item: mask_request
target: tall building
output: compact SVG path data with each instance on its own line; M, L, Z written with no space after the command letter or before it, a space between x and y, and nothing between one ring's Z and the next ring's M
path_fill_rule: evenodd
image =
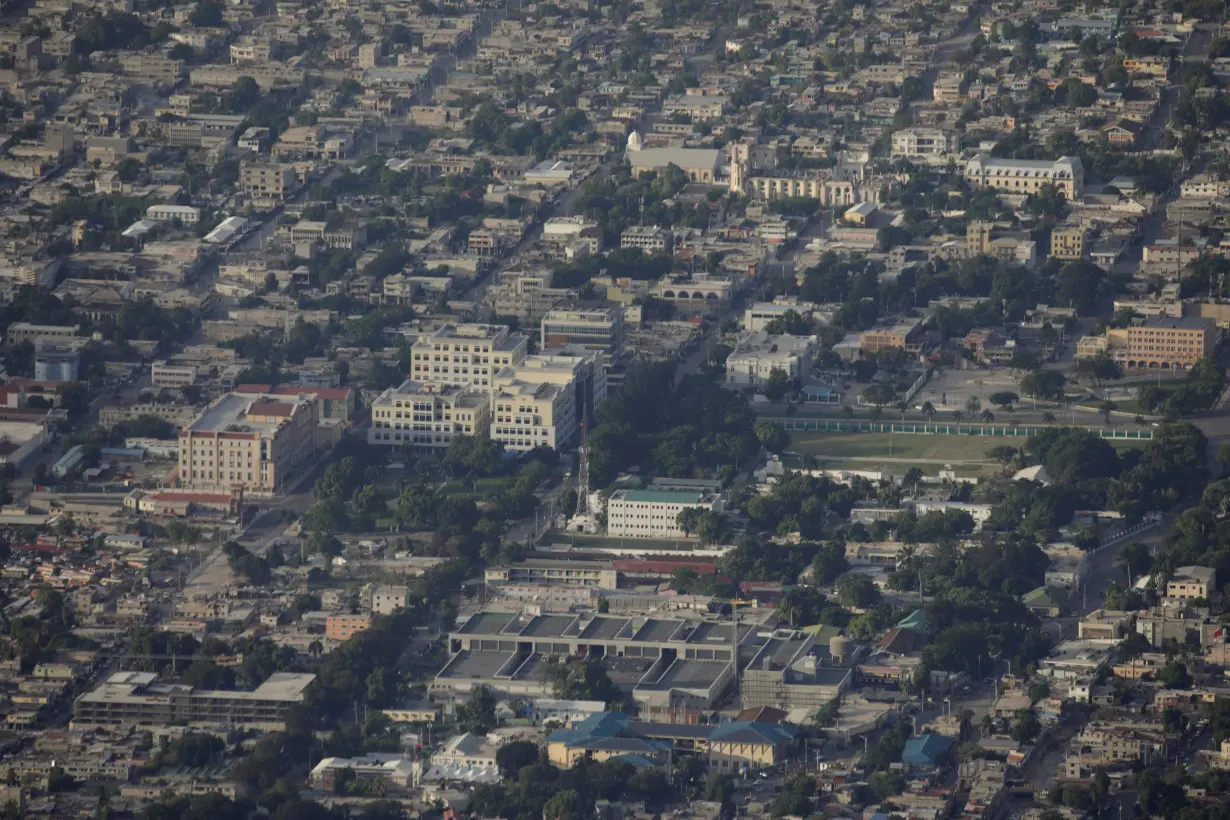
M320 424L316 403L311 397L229 393L212 402L179 436L179 481L184 488L206 492L231 492L238 489L253 495L272 495L288 491L310 470L319 455L331 448L340 434L342 425L335 423Z
M524 381L511 374L509 378L502 378L492 391L492 405L491 438L503 443L506 449L516 451L528 451L540 446L558 449L571 443L579 435L575 388L571 385L563 386L537 380Z
M1050 255L1056 259L1075 260L1085 258L1087 247L1087 232L1082 226L1059 226L1052 230Z
M528 348L528 337L512 333L505 325L471 324L447 324L430 335L419 337L411 347L411 378L416 381L463 386L470 385L487 388L492 386L494 377L502 368L519 363L525 358Z
M372 421L368 433L368 443L385 446L444 449L459 435L486 436L490 422L490 401L488 389L429 383L408 379L397 387L387 389L372 404Z
M597 407L606 398L607 384L604 366L598 353L544 354L528 356L518 365L506 368L497 375L496 382L497 387L507 381L519 381L530 385L548 383L574 391L575 414L578 423L583 423L587 417L592 418Z
M1215 320L1210 318L1190 317L1175 319L1159 316L1145 318L1141 324L1129 326L1127 330L1127 349L1124 356L1127 368L1184 370L1189 368L1198 360L1212 355L1217 343L1217 330Z
M946 159L949 155L958 151L958 139L955 133L950 135L939 129L911 128L899 131L893 134L891 144L891 156L895 159L918 159L926 161Z
M543 318L541 324L541 350L565 348L580 349L605 353L617 358L622 353L624 338L624 312L620 306L583 308L577 307L551 309Z
M246 163L241 166L238 189L254 199L285 200L296 186L296 175L294 167L268 163Z
M77 698L74 703L72 728L119 726L192 726L205 727L238 726L269 731L285 730L285 719L290 708L304 701L305 693L315 679L315 674L275 673L253 691L205 690L182 684L158 683L155 673L126 671L114 673L96 689Z
M1062 157L1056 160L1023 160L993 157L986 153L978 153L966 163L965 176L972 184L982 187L989 187L1009 193L1025 195L1036 193L1045 186L1052 185L1070 200L1082 195L1084 178L1083 165L1078 157Z

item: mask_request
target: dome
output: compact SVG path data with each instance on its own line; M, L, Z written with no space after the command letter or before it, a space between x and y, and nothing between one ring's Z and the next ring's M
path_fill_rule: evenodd
M636 152L641 150L643 146L643 140L638 130L634 130L628 135L626 150L629 152Z

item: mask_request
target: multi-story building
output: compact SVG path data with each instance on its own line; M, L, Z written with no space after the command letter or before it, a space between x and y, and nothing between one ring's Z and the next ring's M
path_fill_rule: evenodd
M721 496L716 493L682 490L647 489L643 490L618 490L611 495L607 505L607 534L614 537L655 538L683 538L688 536L679 523L679 514L686 509L720 512L723 504Z
M43 325L26 322L14 322L8 326L6 341L11 347L28 341L36 345L42 341L58 342L75 338L80 330L78 326Z
M559 251L566 251L570 248L584 247L589 254L596 255L601 250L602 228L598 222L577 216L570 217L554 217L546 221L543 226L542 240L545 245Z
M1211 356L1217 344L1217 323L1211 318L1191 317L1176 319L1160 317L1146 317L1140 324L1133 324L1127 328L1127 349L1121 354L1127 368L1154 369L1174 369L1183 370L1191 367L1197 360Z
M106 405L99 409L99 426L112 427L122 422L135 420L144 416L149 416L163 420L178 429L188 425L195 419L199 412L198 408L187 404L132 403L128 404Z
M908 353L921 353L925 332L926 319L916 317L908 317L895 323L879 325L861 333L859 347L865 353L872 354L891 349L904 350Z
M508 566L490 567L485 570L485 582L489 585L527 584L579 586L613 590L618 587L618 573L612 564L607 562L540 559L529 559L520 563Z
M490 425L490 399L486 388L431 383L408 379L399 386L387 389L372 404L372 421L368 433L368 443L387 446L446 450L457 435L486 436Z
M540 269L535 271L507 270L500 275L500 283L488 291L488 300L497 315L515 317L524 325L537 324L546 313L560 304L566 304L577 299L578 291L572 288L553 287L554 275L552 269Z
M1057 160L1024 160L993 157L986 153L979 153L968 161L965 168L965 176L973 185L993 188L1008 193L1024 195L1039 193L1048 184L1061 192L1070 200L1082 196L1084 178L1083 165L1078 157L1062 157Z
M502 442L508 450L527 451L540 447L559 449L571 443L579 434L576 410L576 391L572 385L565 386L539 381L525 381L513 376L509 378L500 378L492 390L492 417L490 429L490 438Z
M114 673L96 689L77 698L74 704L72 728L151 726L157 727L186 726L212 727L235 726L270 731L284 731L286 715L292 707L303 702L306 692L317 676L311 674L275 673L254 691L204 690L181 684L158 683L155 673L126 671Z
M172 222L177 220L184 225L194 225L200 221L200 209L195 207L170 204L151 205L147 210L145 216L149 220Z
M891 148L891 158L929 161L944 160L958 151L958 139L955 133L951 135L939 129L911 128L895 132L892 137Z
M246 163L241 165L238 187L240 191L255 199L283 201L294 191L297 181L296 173L293 167L266 163Z
M622 352L624 336L624 312L621 306L584 308L576 307L551 309L543 318L540 326L541 336L540 349L576 348L605 353L617 358Z
M340 425L323 425L319 422L316 402L307 396L293 397L228 393L216 400L180 433L178 480L184 488L206 492L231 492L240 488L245 494L270 495L285 492L306 475L319 455L332 447L340 433Z
M668 229L655 226L630 226L620 234L620 246L625 249L632 248L638 248L648 253L671 253L673 248L673 233Z
M507 383L520 382L528 385L549 384L573 391L576 421L582 424L588 415L591 419L599 404L605 399L607 391L607 381L600 355L595 353L577 353L573 354L538 354L526 357L520 364L509 366L498 373L494 382L497 388Z
M195 383L198 375L197 367L189 365L177 365L164 362L154 362L151 366L151 386L162 388L181 388Z
M1183 600L1188 599L1208 599L1214 588L1215 569L1198 566L1184 566L1176 569L1172 578L1167 582L1166 591L1166 598Z
M771 335L764 331L744 333L727 359L725 382L727 386L738 387L762 385L767 383L775 371L780 371L790 380L799 380L809 373L819 346L818 336Z
M511 333L507 326L480 324L448 324L428 335L419 337L411 347L411 379L422 382L491 388L495 375L505 367L518 364L525 359L528 348L528 337Z
M337 613L327 615L325 637L330 640L340 642L346 641L356 634L366 630L371 626L373 619L371 613Z
M1051 238L1050 255L1055 258L1066 260L1076 260L1084 258L1088 249L1087 244L1088 233L1082 226L1059 226L1052 230Z
M404 585L377 585L371 589L371 609L374 614L381 615L392 614L410 605L410 588Z

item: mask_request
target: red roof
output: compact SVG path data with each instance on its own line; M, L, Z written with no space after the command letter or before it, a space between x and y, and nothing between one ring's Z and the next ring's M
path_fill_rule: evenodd
M645 573L672 574L675 570L685 568L694 570L698 575L713 575L717 572L716 563L703 561L682 559L622 559L613 561L614 568L618 571L628 573Z

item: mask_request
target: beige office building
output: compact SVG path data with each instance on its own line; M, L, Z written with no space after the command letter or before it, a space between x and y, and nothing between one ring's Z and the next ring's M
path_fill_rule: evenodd
M216 400L192 423L179 434L179 482L184 489L223 494L240 489L246 494L265 496L288 492L310 470L317 457L332 446L341 430L338 424L320 425L315 401L309 396L286 396L228 393Z
M488 391L480 388L428 383L408 379L399 386L387 389L372 403L372 422L368 432L368 443L383 446L446 449L457 435L486 436L490 425L490 401Z
M528 348L528 337L511 333L507 326L470 323L445 325L431 334L418 338L411 348L411 378L417 381L461 386L492 387L495 376L502 368L520 363L526 356Z
M284 200L294 191L297 178L293 167L267 163L258 164L243 164L240 169L239 190L255 199Z
M563 386L537 380L525 381L513 378L500 378L492 393L492 407L491 438L503 443L507 450L528 451L540 446L557 449L570 443L578 434L575 389L572 385Z

